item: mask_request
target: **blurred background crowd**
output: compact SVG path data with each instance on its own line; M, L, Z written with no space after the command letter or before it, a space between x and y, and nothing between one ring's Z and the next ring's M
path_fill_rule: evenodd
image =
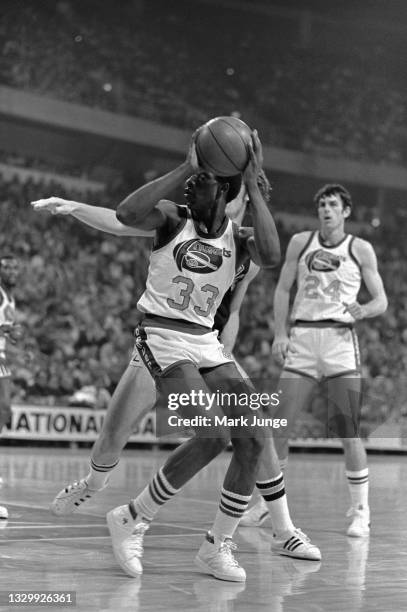
M24 266L16 294L20 319L27 331L25 341L13 350L15 400L44 404L79 405L104 408L129 360L132 348L132 333L138 319L135 303L143 290L147 270L150 240L111 236L92 229L69 217L57 217L33 212L28 202L55 192L62 197L75 198L106 206L116 205L123 195L120 191L98 194L68 193L61 185L23 182L16 176L10 181L0 180L0 212L2 219L13 214L12 230L0 237L1 252L13 251L21 255ZM389 307L386 316L358 323L366 388L364 412L369 421L378 423L405 410L407 395L405 376L407 369L407 279L403 270L407 247L397 224L401 222L395 217L390 225L385 224L368 235L376 250L389 299ZM251 284L241 312L241 323L235 355L249 373L274 391L279 371L271 356L271 348L274 332L272 301L279 268L270 273L262 272ZM284 252L291 234L280 221L279 230ZM310 422L308 433L315 432L315 422Z
M176 12L164 0L124 2L120 12L112 0L18 2L3 0L4 15L0 22L0 84L6 86L192 130L215 114L235 114L258 128L264 143L296 151L313 152L326 156L400 165L406 158L406 83L402 53L375 28L348 53L342 37L357 41L361 32L340 21L313 23L313 37L309 36L310 14L294 21L282 10L277 25L261 13L251 12L249 29L222 3L216 9L217 19L213 19L214 5L201 1L190 11L186 0L180 0ZM28 202L52 194L114 208L131 187L124 176L117 179L96 194L70 189L56 182L34 180L19 173L17 168L34 168L43 172L82 176L84 170L72 164L67 169L42 158L12 153L10 146L0 153L0 163L14 167L13 176L0 176L0 252L13 251L23 259L23 271L16 295L20 318L27 331L23 343L12 350L15 402L105 407L131 355L133 329L137 322L136 303L144 287L150 243L147 239L118 238L97 232L70 218L33 213ZM360 234L370 240L376 250L390 303L385 316L358 324L367 392L363 410L367 421L379 422L407 411L407 278L404 270L407 248L401 229L407 217L403 206L396 207L372 228L373 208L355 203L355 215L362 225ZM279 372L270 354L273 337L273 293L279 270L260 274L252 284L243 305L236 355L249 374L274 384ZM310 213L310 196L289 201L276 188L272 208L277 212ZM282 218L278 223L284 252L292 231ZM309 424L302 422L299 436L316 432L311 414ZM149 177L132 178L131 189ZM131 11L132 19L123 19L126 10ZM315 46L315 31L321 38Z
M396 162L406 159L405 144L400 136L405 133L406 107L405 66L400 40L407 44L402 32L382 32L378 23L365 31L341 19L312 20L312 14L304 11L301 20L275 8L276 13L250 12L245 28L242 16L231 11L227 3L202 2L194 5L186 0L177 0L176 8L164 0L124 0L119 11L114 0L75 2L68 0L49 0L21 2L2 0L3 15L0 25L0 79L3 84L69 101L146 118L189 129L217 113L222 106L244 116L247 122L257 126L265 141L296 150L317 150L329 155L346 154L349 158Z

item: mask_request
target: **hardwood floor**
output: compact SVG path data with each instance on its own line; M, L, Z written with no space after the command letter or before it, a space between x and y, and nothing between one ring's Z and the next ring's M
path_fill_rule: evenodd
M146 450L126 451L107 488L75 514L64 518L56 518L48 510L49 502L63 486L87 473L88 451L73 451L62 449L34 449L5 447L0 450L0 470L5 482L0 490L0 503L9 507L9 521L0 521L0 610L24 609L18 605L7 604L7 591L76 591L76 610L155 612L163 611L252 612L263 610L269 612L365 612L406 612L407 606L407 457L370 456L372 531L370 538L354 539L346 538L348 495L341 455L292 454L286 476L289 501L294 522L305 531L320 548L323 556L322 563L297 560L272 554L270 548L272 533L267 523L260 529L239 528L235 540L239 548L237 556L249 576L245 585L220 581L203 574L192 564L205 532L215 516L220 487L230 455L225 453L199 475L160 512L145 538L144 573L140 580L125 576L114 560L105 521L105 512L134 497L164 460L168 452ZM69 610L70 606L46 605L47 610Z

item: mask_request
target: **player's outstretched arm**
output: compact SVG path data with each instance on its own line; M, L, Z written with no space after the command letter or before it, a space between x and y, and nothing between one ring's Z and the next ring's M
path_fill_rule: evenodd
M258 184L259 175L262 169L263 158L261 142L255 129L252 134L252 142L249 149L250 153L250 159L248 165L243 174L243 178L246 186L249 197L249 205L251 209L253 221L254 237L248 240L248 248L252 259L255 263L264 268L272 268L279 264L280 260L280 243L278 234L274 220L266 204Z
M187 156L185 161L172 171L159 178L144 185L126 197L119 205L116 213L119 221L126 225L135 226L145 230L158 229L165 224L167 217L171 215L171 209L168 201L159 206L160 201L165 200L173 189L180 185L192 174L199 168L195 147L195 143L197 132L192 137Z
M107 208L90 205L57 197L50 197L31 202L33 209L37 211L47 211L55 215L70 215L82 222L94 228L111 234L125 236L153 237L155 232L142 230L124 225L117 219L115 211Z
M356 258L360 265L361 269L362 278L372 298L371 300L362 305L357 302L350 304L344 303L345 308L345 312L349 312L355 320L366 318L374 317L384 313L387 309L388 303L387 297L384 288L382 279L378 271L377 260L373 247L369 242L358 238L355 242L353 251Z
M301 252L309 236L309 232L303 232L292 237L287 248L286 256L275 291L273 309L274 307L275 335L272 347L272 353L278 363L283 365L289 346L289 340L287 326L289 310L289 305L290 291L296 278L298 259Z
M259 272L259 267L251 261L248 272L245 276L236 286L233 293L230 305L230 314L220 336L220 340L228 353L232 353L236 340L239 328L239 314L242 303L250 283Z

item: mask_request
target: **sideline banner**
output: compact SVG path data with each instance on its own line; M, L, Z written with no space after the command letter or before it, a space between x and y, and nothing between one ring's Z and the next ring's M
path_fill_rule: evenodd
M51 406L19 405L12 405L12 415L11 426L3 428L0 438L16 440L91 442L96 440L101 430L105 414L105 410L95 410L87 408ZM403 419L398 423L389 424L384 423L373 430L364 442L367 449L372 450L383 450L399 452L407 452L407 419ZM161 437L156 437L156 411L150 410L141 415L135 424L133 433L128 442L151 444L161 442L177 444L185 440L185 432ZM290 442L290 446L301 448L340 448L342 443L336 438L306 437L294 437Z
M95 441L101 430L105 414L105 410L94 410L87 408L77 408L53 406L13 405L11 426L3 429L0 437L10 439L65 441ZM142 415L135 426L134 431L129 441L150 443L157 442L155 431L155 414L152 410Z

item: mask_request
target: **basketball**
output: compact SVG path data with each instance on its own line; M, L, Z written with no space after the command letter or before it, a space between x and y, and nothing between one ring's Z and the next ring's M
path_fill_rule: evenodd
M202 167L218 176L232 176L242 172L245 168L249 160L249 145L251 141L251 130L244 122L237 118L230 116L221 116L213 119L207 122L199 131L196 142L196 150L199 162Z

